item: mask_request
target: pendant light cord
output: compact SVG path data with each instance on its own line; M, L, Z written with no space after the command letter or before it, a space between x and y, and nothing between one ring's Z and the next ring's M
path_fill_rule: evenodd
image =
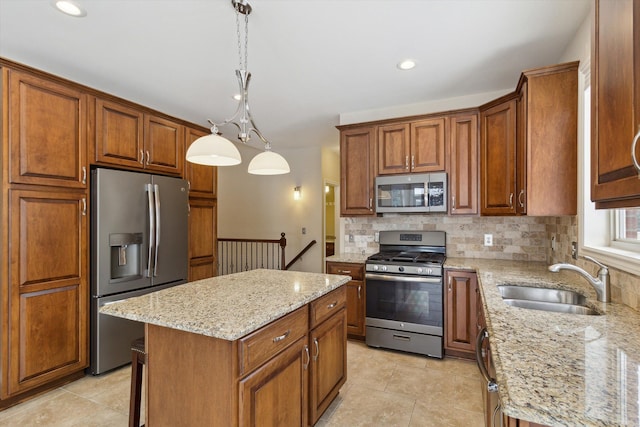
M242 51L241 37L240 24L240 12L236 7L236 23L238 46L239 69L244 71L248 70L248 33L249 29L248 24L248 13L244 14L244 33L245 37L244 42L244 57Z

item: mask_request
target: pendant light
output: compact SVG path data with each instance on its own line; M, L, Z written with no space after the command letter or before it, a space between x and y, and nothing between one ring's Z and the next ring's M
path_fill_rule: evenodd
M232 142L220 135L217 127L229 124L235 125L238 130L238 140L244 143L250 142L250 133L255 133L264 145L264 151L253 158L248 167L248 173L259 175L273 175L289 173L290 169L285 158L271 150L271 144L258 129L251 114L248 99L248 91L251 75L247 70L248 30L248 17L252 10L247 0L230 0L236 12L236 23L238 38L239 68L236 73L240 91L240 97L238 106L233 116L221 123L215 123L210 120L212 134L197 139L187 150L186 158L189 162L213 166L226 166L239 164L241 160L240 153ZM240 23L240 14L244 14L244 57L242 53Z

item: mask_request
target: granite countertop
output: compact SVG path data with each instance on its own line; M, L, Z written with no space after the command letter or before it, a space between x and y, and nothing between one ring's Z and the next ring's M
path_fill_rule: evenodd
M444 267L476 270L488 329L503 412L512 417L552 426L609 426L638 425L640 421L639 403L640 395L640 314L627 306L615 303L604 304L597 301L595 291L586 280L574 272L550 273L545 263L448 258ZM564 288L579 291L588 297L588 304L602 314L594 316L556 313L506 306L496 286L503 283Z
M102 307L100 313L232 341L242 337L347 283L352 278L348 276L288 271L259 269L250 271L215 277L188 283L163 290L113 303Z
M325 261L333 262L352 263L360 264L364 264L367 259L371 254L349 253L339 253L341 254L336 254L325 258Z

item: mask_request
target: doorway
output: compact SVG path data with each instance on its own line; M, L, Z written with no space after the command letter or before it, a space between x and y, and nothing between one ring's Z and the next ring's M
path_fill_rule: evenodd
M340 253L339 242L337 238L339 227L339 212L338 205L339 195L338 197L339 188L337 184L329 181L324 181L324 226L324 251L325 257L331 256L335 254Z

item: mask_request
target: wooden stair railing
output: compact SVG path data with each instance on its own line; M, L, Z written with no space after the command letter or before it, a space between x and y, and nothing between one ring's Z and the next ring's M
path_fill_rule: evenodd
M286 240L284 231L279 239L249 239L227 238L218 238L218 275L223 275L260 268L285 270L285 256Z
M317 243L316 240L312 240L305 248L301 250L299 254L298 254L285 266L284 270L287 270L296 262L313 246Z

